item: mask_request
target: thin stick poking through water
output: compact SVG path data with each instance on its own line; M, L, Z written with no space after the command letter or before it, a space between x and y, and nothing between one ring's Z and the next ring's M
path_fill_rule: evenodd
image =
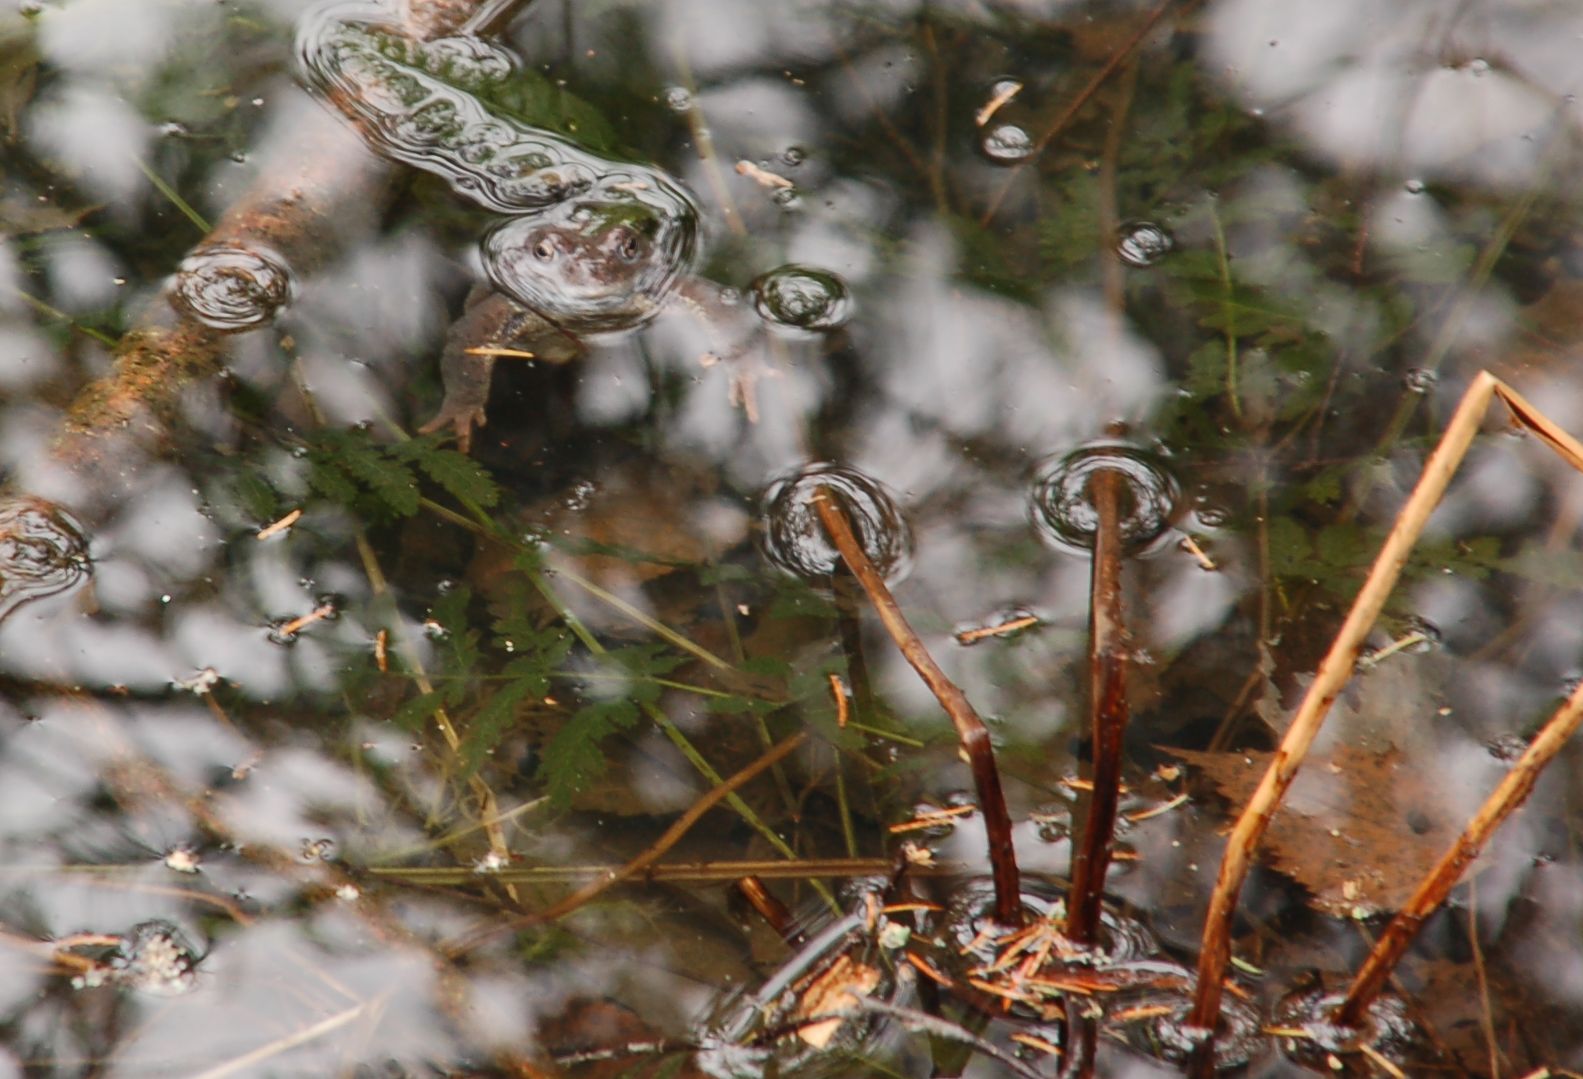
M1123 738L1129 714L1125 683L1126 663L1125 626L1120 575L1122 562L1121 501L1126 478L1116 469L1102 469L1089 478L1088 495L1097 516L1091 573L1089 671L1093 764L1092 789L1082 835L1073 847L1065 935L1076 944L1093 945L1097 940L1106 874L1111 856L1118 805Z
M1006 928L1019 928L1023 923L1020 890L1020 875L1013 848L1011 825L987 728L960 689L943 672L905 618L880 573L863 550L838 499L839 495L829 487L821 486L812 499L824 529L871 602L884 626L905 658L918 673L951 719L973 774L980 809L984 816L995 895L995 921Z

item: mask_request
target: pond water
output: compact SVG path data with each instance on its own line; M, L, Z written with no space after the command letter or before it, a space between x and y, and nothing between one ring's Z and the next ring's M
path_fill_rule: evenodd
M1090 756L1087 652L1094 473L1121 472L1130 723L1106 977L1095 1074L1181 1075L1183 1002L1228 824L1283 730L1462 392L1487 368L1566 430L1583 433L1583 221L1577 196L1583 15L1575 4L810 0L544 0L521 6L411 0L408 11L278 0L22 0L0 24L0 1034L0 1075L1056 1075L1066 1026L1045 1002L985 995L985 828L951 722L845 573L809 498L832 488L924 645L990 726L1031 912L1058 910ZM1495 406L1426 529L1243 892L1234 937L1239 1074L1387 1073L1367 1054L1293 1053L1285 995L1342 991L1388 917L1583 674L1583 477ZM1403 962L1380 1049L1409 1074L1508 1076L1583 1065L1583 881L1577 751L1563 752ZM808 736L679 835L666 833L709 790L799 732ZM556 905L661 843L653 863L565 912ZM887 890L906 843L923 863Z

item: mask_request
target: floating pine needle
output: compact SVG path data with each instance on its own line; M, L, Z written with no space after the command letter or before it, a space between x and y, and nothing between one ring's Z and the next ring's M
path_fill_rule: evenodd
M1033 1035L1019 1032L1010 1035L1009 1040L1045 1053L1049 1055L1059 1057L1063 1054L1063 1050L1058 1046L1048 1041Z
M828 677L836 709L836 720L838 728L845 729L850 718L847 691L838 674L830 673Z
M283 638L291 638L308 626L331 617L337 612L334 604L323 604L307 614L288 621L278 628L277 635Z
M1025 615L993 626L981 627L960 631L953 635L958 644L969 645L988 638L1012 635L1040 624L1040 619L1034 615Z
M1131 823L1137 823L1169 812L1187 803L1189 797L1186 793L1182 793L1162 804L1146 809L1123 814L1124 818Z
M293 526L303 515L303 511L299 508L291 511L284 516L257 532L256 539L264 540L287 530Z
M788 189L795 186L793 181L774 173L746 160L739 160L734 167L737 174L748 178L767 188L778 189Z
M943 826L947 827L954 826L956 818L971 815L977 807L970 805L962 805L920 815L910 820L891 825L887 830L892 834L898 834Z
M1180 542L1180 546L1194 557L1199 566L1204 570L1210 572L1216 571L1218 567L1191 536L1184 535Z
M951 979L920 956L911 951L904 951L903 956L912 966L927 978L945 988L953 988L954 984Z
M985 126L994 115L1020 92L1023 86L1020 82L1012 81L1007 81L991 99L975 113L975 124L979 127Z
M536 353L527 350L497 346L479 346L463 349L464 353L470 355L531 360L539 358Z

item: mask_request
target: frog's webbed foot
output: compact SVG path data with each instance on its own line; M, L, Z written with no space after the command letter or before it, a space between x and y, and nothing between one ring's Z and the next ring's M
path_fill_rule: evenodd
M454 432L458 449L464 454L470 452L473 429L485 426L487 420L484 402L471 400L458 401L453 399L455 395L447 394L439 412L419 428L419 433L428 434L450 427Z

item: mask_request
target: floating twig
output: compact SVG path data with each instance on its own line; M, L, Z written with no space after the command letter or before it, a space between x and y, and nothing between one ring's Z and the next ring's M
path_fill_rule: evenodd
M1006 104L1018 95L1023 88L1023 83L1013 80L1006 80L998 92L975 113L975 124L979 127L985 126L994 115Z
M977 627L956 632L954 636L957 643L966 646L988 638L1010 636L1040 624L1041 620L1036 614L1026 614L989 626Z
M763 168L750 161L744 160L739 160L734 167L735 172L767 188L778 189L789 189L795 186L794 182L778 174Z
M281 518L260 530L256 534L256 539L265 540L290 528L302 517L303 511L299 508L291 511Z

